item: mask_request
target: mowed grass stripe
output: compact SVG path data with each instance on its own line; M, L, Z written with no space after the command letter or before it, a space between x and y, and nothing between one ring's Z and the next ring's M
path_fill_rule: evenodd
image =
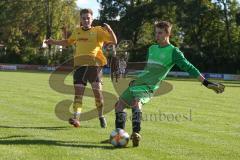
M222 81L227 86L225 94L218 95L202 86L196 80L184 79L168 78L167 82L171 83L174 87L173 91L167 94L158 97L154 97L152 101L144 106L143 114L147 116L156 114L158 118L154 120L149 118L142 122L142 133L143 138L139 148L132 148L130 141L128 148L120 149L115 149L109 144L102 144L99 142L109 137L110 133L114 127L115 116L113 111L106 115L109 126L105 129L101 129L97 118L92 120L81 122L82 125L80 129L73 128L65 121L59 120L54 113L54 108L57 103L65 99L73 100L73 95L69 95L57 92L49 87L49 79L50 73L34 72L17 72L0 72L0 159L17 160L24 159L35 159L39 160L44 159L54 160L81 159L104 159L108 160L117 159L125 159L140 160L151 159L155 160L164 159L180 159L184 160L189 159L238 159L240 156L240 127L239 123L240 119L239 114L240 110L239 101L240 86L237 82ZM159 112L169 115L182 115L189 116L191 110L192 120L181 117L180 121L163 119L159 120ZM117 95L108 76L104 77L104 91ZM95 108L94 99L89 97L84 97L84 112ZM131 110L128 110L128 118L126 130L131 134L131 122L130 120ZM72 85L72 76L70 73L64 83Z

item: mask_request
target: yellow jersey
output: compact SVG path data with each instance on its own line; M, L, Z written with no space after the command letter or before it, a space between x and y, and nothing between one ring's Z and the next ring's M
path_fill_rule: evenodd
M104 42L110 42L111 38L111 36L109 32L108 32L100 26L96 26L88 30L83 30L82 27L79 27L74 30L72 34L67 40L68 44L75 44L76 47L74 55L74 66L103 66L107 64L107 62L106 58L103 54L102 49Z

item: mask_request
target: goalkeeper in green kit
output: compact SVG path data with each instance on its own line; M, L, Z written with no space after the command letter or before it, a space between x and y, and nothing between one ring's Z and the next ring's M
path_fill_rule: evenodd
M141 120L142 110L141 112L142 105L146 104L152 97L155 91L158 89L161 82L166 76L171 69L175 64L182 70L186 71L192 76L196 77L204 86L215 91L217 93L223 93L225 86L219 83L214 83L209 81L205 79L197 69L186 59L181 51L176 47L169 43L169 39L171 32L172 25L168 22L162 21L155 24L155 37L158 43L149 47L147 64L145 68L143 73L140 74L136 80L130 82L129 87L120 95L119 99L115 105L115 112L116 116L115 123L115 127L118 128L125 129L125 124L127 115L124 109L129 106L132 110L132 133L131 137L134 147L138 146L141 138L140 134L141 126Z

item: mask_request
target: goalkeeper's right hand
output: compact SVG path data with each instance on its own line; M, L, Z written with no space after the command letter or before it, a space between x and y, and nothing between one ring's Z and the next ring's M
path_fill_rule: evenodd
M204 79L204 81L202 83L204 86L215 91L217 94L222 93L224 92L225 86L224 85L220 83L216 83L208 81L209 80Z
M134 85L135 80L131 80L129 83L129 87Z

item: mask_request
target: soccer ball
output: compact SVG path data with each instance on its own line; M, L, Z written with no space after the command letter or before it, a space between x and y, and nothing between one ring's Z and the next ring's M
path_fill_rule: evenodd
M128 143L130 138L128 133L122 129L118 128L117 129L112 131L110 135L110 142L113 146L118 147L126 147Z

